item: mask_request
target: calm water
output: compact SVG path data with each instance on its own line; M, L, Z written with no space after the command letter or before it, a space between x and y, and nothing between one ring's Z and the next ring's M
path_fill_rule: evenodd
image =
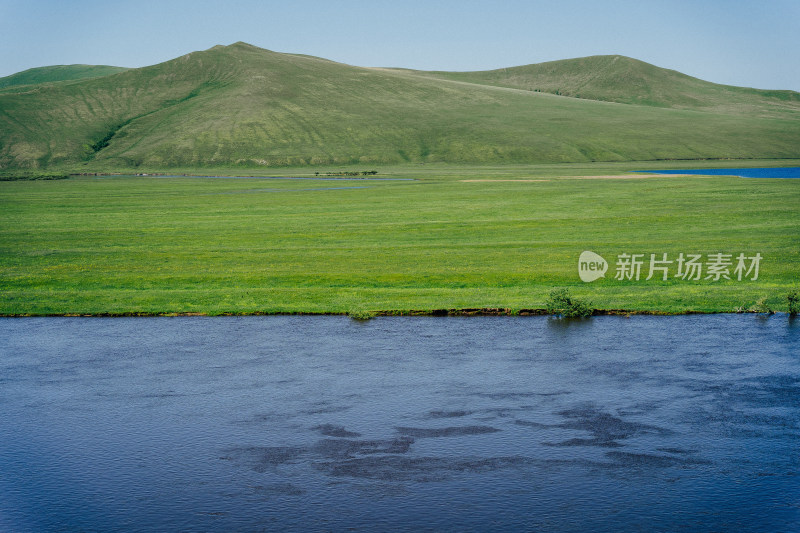
M720 315L673 317L598 317L580 322L541 317L425 318L379 318L361 324L345 317L117 318L0 319L0 531L403 531L799 531L800 521L800 322L777 316Z
M783 168L754 168L732 169L712 169L670 170L640 171L650 173L667 174L713 175L736 176L748 178L800 178L800 167L785 167Z

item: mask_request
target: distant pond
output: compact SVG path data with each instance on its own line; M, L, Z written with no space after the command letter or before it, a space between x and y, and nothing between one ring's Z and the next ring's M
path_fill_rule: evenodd
M637 171L658 174L678 174L701 175L713 175L736 176L748 178L800 178L800 167L784 167L780 168L755 168L725 169L702 169L680 170L665 170Z
M561 320L545 317L395 317L358 322L345 317L34 318L0 320L0 531L67 531L694 531L789 532L800 528L800 323L785 316L715 315Z

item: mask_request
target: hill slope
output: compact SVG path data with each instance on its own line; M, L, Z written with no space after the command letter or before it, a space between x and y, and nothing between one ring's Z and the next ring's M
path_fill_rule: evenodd
M405 71L354 67L312 57L277 53L240 43L189 54L162 64L69 83L33 86L28 91L0 94L0 168L155 169L177 167L391 164L407 162L508 163L714 158L776 158L800 156L800 112L797 105L773 106L768 113L734 111L660 108L579 99Z
M128 69L121 67L101 65L77 65L61 65L33 68L8 76L0 78L0 89L25 85L84 79L100 77L120 72Z
M419 75L479 84L520 89L609 102L681 109L709 110L737 114L762 113L779 114L787 110L800 111L800 93L792 91L771 91L715 84L692 77L673 70L665 69L628 57L607 55L564 60L487 71L465 72L442 72L406 71Z

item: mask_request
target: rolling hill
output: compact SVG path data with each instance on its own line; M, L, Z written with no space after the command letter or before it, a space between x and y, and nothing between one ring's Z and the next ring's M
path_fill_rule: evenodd
M10 87L75 80L100 77L127 70L126 68L113 66L101 65L86 65L76 64L74 65L59 65L33 68L8 76L0 78L0 89L5 89Z
M24 90L0 92L0 169L55 168L93 170L231 167L328 166L442 162L466 164L650 160L663 159L754 158L800 157L800 98L792 91L761 91L715 85L620 56L604 56L476 73L440 73L354 67L315 57L271 52L241 42L190 54L156 65L83 80L25 86Z
M420 75L479 84L528 90L601 101L669 108L707 110L736 114L765 113L780 114L783 110L800 110L800 93L786 90L763 90L710 83L673 70L665 69L628 57L606 55L556 61L487 71L467 72L441 72L407 71Z

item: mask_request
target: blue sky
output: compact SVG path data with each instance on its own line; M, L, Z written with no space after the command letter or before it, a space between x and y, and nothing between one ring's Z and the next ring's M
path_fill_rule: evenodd
M79 63L138 67L162 62L192 51L240 41L277 51L309 54L359 66L387 66L437 70L481 70L598 54L622 54L714 82L771 89L800 89L800 0L602 0L501 1L468 0L266 1L244 0L211 1L205 0L0 0L0 77L36 66Z

